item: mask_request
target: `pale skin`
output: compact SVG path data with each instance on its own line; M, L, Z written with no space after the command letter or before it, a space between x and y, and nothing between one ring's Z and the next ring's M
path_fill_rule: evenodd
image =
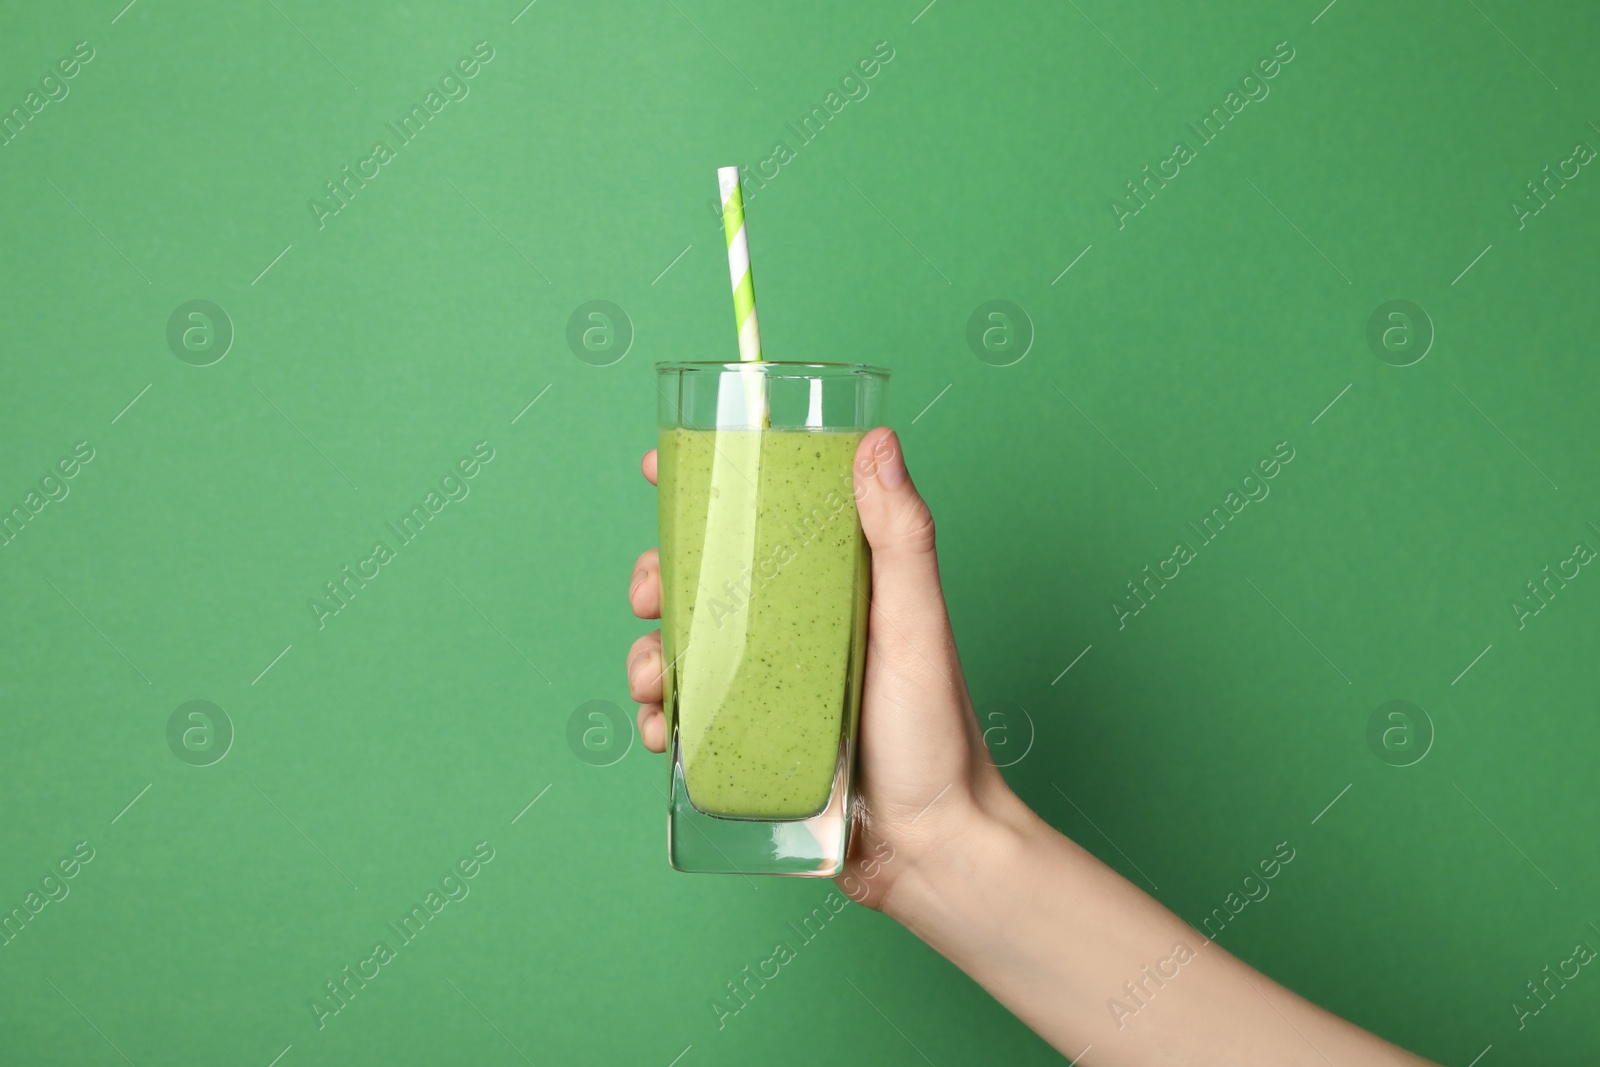
M1328 1067L1430 1064L1305 1000L1232 956L1037 816L1010 789L988 756L967 689L940 584L932 515L910 479L897 435L882 427L867 434L856 456L855 485L862 527L872 550L872 597L859 745L861 800L851 860L837 882L851 898L894 918L967 973L1058 1051L1089 1067ZM639 638L628 655L627 672L643 744L657 754L666 748L660 631ZM636 562L629 601L639 618L659 619L662 601L658 551L650 548ZM658 459L653 449L643 458L643 475L655 485Z

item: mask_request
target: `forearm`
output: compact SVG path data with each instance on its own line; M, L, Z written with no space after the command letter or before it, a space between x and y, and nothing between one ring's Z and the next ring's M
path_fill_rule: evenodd
M1007 790L998 790L984 810L953 825L950 846L928 851L897 881L884 909L971 976L1058 1050L1093 1067L1180 1065L1287 1067L1302 1064L1420 1065L1428 1062L1404 1052L1300 998L1234 958L1075 844L1043 823Z

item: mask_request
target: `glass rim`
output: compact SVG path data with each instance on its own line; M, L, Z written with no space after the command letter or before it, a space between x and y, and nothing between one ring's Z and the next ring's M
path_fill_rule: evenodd
M760 360L756 361L662 361L655 364L657 374L716 371L716 372L759 370L763 377L784 377L803 378L821 375L856 376L885 380L892 374L888 368L856 363L831 362Z

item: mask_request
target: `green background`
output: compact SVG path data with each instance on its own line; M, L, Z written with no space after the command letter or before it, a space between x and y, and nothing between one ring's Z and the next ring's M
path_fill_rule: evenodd
M622 733L570 747L568 721L589 700L628 706L622 656L643 626L625 608L631 561L654 541L655 501L636 464L654 436L654 360L734 358L722 237L707 210L717 164L766 160L781 139L795 157L747 200L764 344L769 357L883 362L913 471L938 516L947 593L974 697L1011 782L1042 815L1197 925L1282 841L1297 855L1217 940L1314 1001L1448 1065L1589 1063L1600 1037L1600 977L1587 969L1520 1030L1513 1003L1581 941L1600 949L1597 680L1600 577L1588 566L1520 628L1510 601L1600 533L1595 274L1600 176L1588 165L1521 226L1511 201L1582 142L1600 148L1600 26L1586 5L1305 3L822 3L770 11L717 2L360 4L104 2L0 5L0 109L14 108L81 39L96 55L0 152L0 505L12 509L82 440L95 457L1 552L0 914L20 906L80 840L96 854L0 953L0 1061L23 1064L366 1063L1048 1063L1062 1060L957 971L888 920L853 905L720 1031L707 1003L827 894L817 882L679 876L664 861L663 764ZM323 1029L307 1005L482 840L496 858ZM308 205L481 40L495 58L322 229ZM308 605L483 440L495 458L323 628ZM1113 602L1283 440L1296 458L1121 629ZM218 304L236 335L221 362L194 367L167 344L168 318L193 299ZM219 762L194 767L166 739L175 709L198 698L224 709L234 737ZM1295 56L1210 145L1188 131L1284 40ZM568 346L568 317L591 299L622 307L634 336L623 356ZM894 55L810 144L789 131L882 41ZM1111 200L1183 139L1197 157L1120 228ZM1413 365L1368 343L1368 319L1389 300L1412 300ZM991 299L1020 306L993 350L968 345L968 317ZM1373 712L1398 698L1425 710L1385 748L1367 741Z

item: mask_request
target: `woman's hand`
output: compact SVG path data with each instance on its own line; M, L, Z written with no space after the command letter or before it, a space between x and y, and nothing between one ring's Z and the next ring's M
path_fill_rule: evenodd
M1007 807L1008 789L987 755L962 673L939 580L932 515L909 477L898 436L885 427L867 433L855 457L854 484L861 524L872 551L872 587L862 711L859 732L859 801L851 855L837 883L853 901L882 909L897 882L933 852L976 837L981 812ZM627 667L631 697L640 704L638 726L645 747L662 753L668 740L662 708L663 645L659 629L638 639L629 653ZM630 603L639 618L659 619L662 602L659 552L652 548L641 555L631 576ZM654 485L658 477L655 450L643 456L643 474Z
M931 514L909 478L897 436L882 427L866 435L855 458L855 490L861 522L872 551L872 596L859 742L860 800L851 857L837 884L852 899L889 913L977 981L1063 1054L1079 1059L1092 1046L1096 1067L1147 1067L1178 1063L1234 1063L1251 1067L1324 1067L1328 1063L1422 1067L1421 1060L1316 1007L1236 959L1077 845L1047 826L1010 791L989 758L967 694L940 586ZM639 639L628 658L628 675L644 744L655 752L665 750L660 632ZM659 556L653 548L638 559L629 596L636 615L658 619L661 607ZM1177 958L1182 971L1159 978L1150 973L1152 962ZM656 454L644 456L644 474L656 482Z

